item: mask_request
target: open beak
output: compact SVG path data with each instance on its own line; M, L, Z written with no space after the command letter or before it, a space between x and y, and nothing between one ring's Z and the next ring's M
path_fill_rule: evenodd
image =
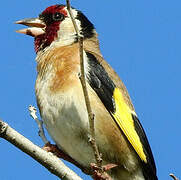
M45 33L45 28L46 26L44 22L38 18L30 18L21 20L15 22L16 24L20 24L28 26L29 27L24 29L18 30L15 32L21 33L35 37Z

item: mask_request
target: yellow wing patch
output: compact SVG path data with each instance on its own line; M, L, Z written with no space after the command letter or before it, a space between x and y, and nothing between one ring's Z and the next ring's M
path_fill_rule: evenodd
M114 100L115 102L115 106L116 110L114 114L113 112L112 114L116 121L119 126L131 144L141 159L142 160L146 163L147 163L147 161L145 153L144 153L142 144L138 135L135 129L134 125L134 121L132 118L131 111L127 104L125 102L122 94L118 88L115 88L113 95Z

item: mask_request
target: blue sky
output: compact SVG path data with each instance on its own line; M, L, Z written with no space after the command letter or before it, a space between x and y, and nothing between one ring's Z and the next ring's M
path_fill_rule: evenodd
M72 5L78 9L83 11L90 20L94 23L99 35L101 50L105 58L113 67L119 75L127 87L140 120L147 134L155 158L159 180L170 180L169 173L173 172L179 177L181 177L181 172L180 165L181 157L180 153L181 147L180 133L181 121L181 100L180 96L181 88L181 83L180 79L181 71L181 13L180 9L181 5L181 0L154 0L150 1L138 0L137 1L129 0L115 1L115 3L101 0L79 1L72 0ZM1 84L0 93L0 118L7 122L14 128L35 143L42 146L43 144L37 133L37 126L28 113L28 108L29 104L36 105L34 87L36 76L36 70L35 55L33 45L33 38L16 33L14 31L23 27L12 23L17 20L28 17L35 17L48 6L59 3L65 3L65 1L45 0L36 0L27 1L19 0L13 1L7 0L1 2L0 12L1 22L1 44L0 79ZM0 139L1 157L0 170L1 168L0 179L4 180L24 179L28 180L35 179L54 180L58 178L51 174L43 167L29 157L13 146L5 141ZM84 179L90 179L74 167L72 168Z

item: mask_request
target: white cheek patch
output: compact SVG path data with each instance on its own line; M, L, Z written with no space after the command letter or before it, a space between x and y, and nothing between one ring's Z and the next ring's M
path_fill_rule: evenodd
M68 18L67 16L64 21L60 24L60 31L62 28L62 31L68 30L70 32L74 32L75 34L75 29L69 13L67 9L67 7L66 7L63 9L67 11ZM76 18L78 14L78 11L74 9L71 9L72 14L76 22L76 25L78 26L79 32L81 29L81 22L77 19ZM66 28L67 26L67 30Z
M59 31L57 32L58 37L55 43L60 46L69 45L73 43L74 43L77 38L75 29L71 19L69 13L67 12L68 16L68 17L65 18L60 24ZM80 32L81 29L81 22L77 19L75 19L76 23ZM72 13L75 18L77 15L77 11L74 9L72 9ZM67 10L66 6L65 8L66 12Z
M79 31L81 31L81 24L80 20L76 19L75 18L77 17L78 13L78 11L74 9L71 9L72 13L74 18L76 22L76 24L78 27ZM71 19L69 12L68 14L69 18ZM73 23L72 24L73 26Z

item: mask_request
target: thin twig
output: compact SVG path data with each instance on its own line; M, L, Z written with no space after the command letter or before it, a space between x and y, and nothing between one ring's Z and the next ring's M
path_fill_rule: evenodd
M97 147L95 137L94 117L94 115L91 108L90 101L86 84L85 74L84 65L84 59L83 54L84 56L83 47L83 37L80 32L77 25L74 17L73 16L71 9L70 1L68 0L66 0L67 5L67 9L69 13L77 35L79 44L80 62L80 68L81 72L80 79L83 90L85 101L87 109L89 120L90 132L90 136L91 136L89 140L92 146L95 156L96 161L98 166L99 167L101 168L102 163L102 159Z
M31 142L31 141L26 138L13 129L6 123L0 120L0 137L10 142L10 143L14 145L22 151L29 155L34 159L41 164L53 174L57 176L63 180L82 180L81 178L70 169L66 166L64 164L62 161L51 153L49 153L45 151Z
M180 180L172 173L169 175L175 180Z
M70 1L68 0L66 0L67 8L68 11L70 15L70 17L74 26L74 28L78 37L79 38L77 39L82 38L82 42L83 40L83 36L81 35L77 25L75 21L75 17L74 19L71 9ZM82 51L83 53L83 48ZM80 41L79 42L80 44Z
M38 119L37 115L36 114L37 111L35 107L31 105L29 105L29 110L31 117L35 120L38 125L39 130L38 133L42 140L43 140L44 144L47 144L49 142L46 137L44 131L43 125L43 121Z

